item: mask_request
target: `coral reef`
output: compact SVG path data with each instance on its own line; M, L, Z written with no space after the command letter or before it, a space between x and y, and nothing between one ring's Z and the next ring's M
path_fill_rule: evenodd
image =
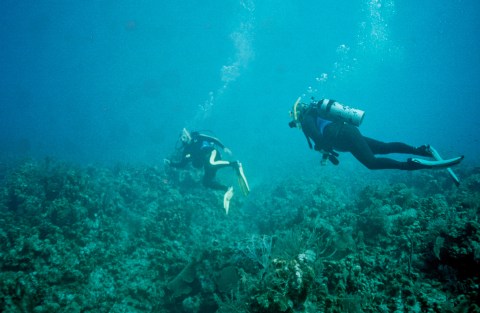
M457 189L441 171L390 174L378 180L367 181L353 173L346 173L344 177L290 177L254 186L249 198L233 197L229 215L222 210L222 193L202 188L195 172L166 172L163 167L118 165L112 168L89 166L82 167L48 159L40 161L29 160L3 170L0 189L0 312L375 312L480 312L480 208L480 173L476 168L462 170L463 183ZM346 188L342 181L357 181L356 188Z

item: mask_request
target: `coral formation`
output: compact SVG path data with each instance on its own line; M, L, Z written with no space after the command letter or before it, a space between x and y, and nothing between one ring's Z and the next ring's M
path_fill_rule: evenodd
M366 181L349 173L348 180L362 182L356 189L347 188L338 177L290 177L253 188L249 198L234 197L230 214L225 216L218 192L204 189L193 174L165 172L161 167L120 165L110 168L89 166L81 167L48 159L43 161L30 160L5 170L0 187L0 311L5 312L387 312L479 312L480 295L480 175L476 169L465 169L461 174L464 181L459 188L449 184L447 176L437 172L397 173L377 181Z

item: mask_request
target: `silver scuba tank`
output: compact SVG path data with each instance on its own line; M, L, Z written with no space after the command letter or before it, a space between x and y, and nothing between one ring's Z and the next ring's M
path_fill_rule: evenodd
M347 106L341 104L334 100L324 99L317 102L318 109L318 113L323 117L330 120L338 122L343 122L351 124L355 126L360 126L363 120L365 113L364 111Z

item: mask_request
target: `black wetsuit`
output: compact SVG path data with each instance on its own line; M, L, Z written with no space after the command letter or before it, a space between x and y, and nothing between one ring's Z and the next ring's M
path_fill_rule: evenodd
M235 162L221 161L221 155L217 148L217 146L224 150L225 147L219 140L213 137L196 133L192 133L192 138L190 143L183 144L180 161L175 162L171 162L171 165L178 168L185 167L190 161L195 168L204 168L204 172L203 183L206 187L219 190L227 190L228 187L216 181L215 178L217 170L224 167L232 166ZM213 154L213 164L211 160Z
M431 156L424 149L418 148L399 142L386 143L363 136L355 125L327 121L318 116L316 110L308 109L303 114L301 124L302 128L311 148L310 139L315 143L314 149L318 151L323 151L327 153L336 153L333 151L346 152L350 152L358 160L369 169L375 170L380 169L389 169L412 170L426 168L417 163L408 161L404 162L397 161L391 158L377 157L374 155L379 154L399 153L426 156Z

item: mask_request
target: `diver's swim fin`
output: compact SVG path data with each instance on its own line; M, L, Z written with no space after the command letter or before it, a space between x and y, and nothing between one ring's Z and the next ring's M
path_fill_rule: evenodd
M229 209L230 201L233 196L233 187L229 187L225 194L224 195L224 201L223 199L224 208L226 212L227 215L229 211Z
M428 150L433 157L438 161L442 161L443 159L437 151L437 150L432 147L433 146L428 146ZM460 181L459 179L450 167L447 167L447 170L450 175L454 181L455 185L458 186L460 185Z
M243 194L246 196L249 194L250 190L248 183L248 182L244 173L242 165L239 161L236 169L237 173L238 183Z
M452 159L429 160L414 158L409 159L409 162L412 162L424 167L425 168L429 168L433 169L438 168L447 168L451 166L455 165L459 163L463 160L464 156L458 156L460 157L450 158Z

